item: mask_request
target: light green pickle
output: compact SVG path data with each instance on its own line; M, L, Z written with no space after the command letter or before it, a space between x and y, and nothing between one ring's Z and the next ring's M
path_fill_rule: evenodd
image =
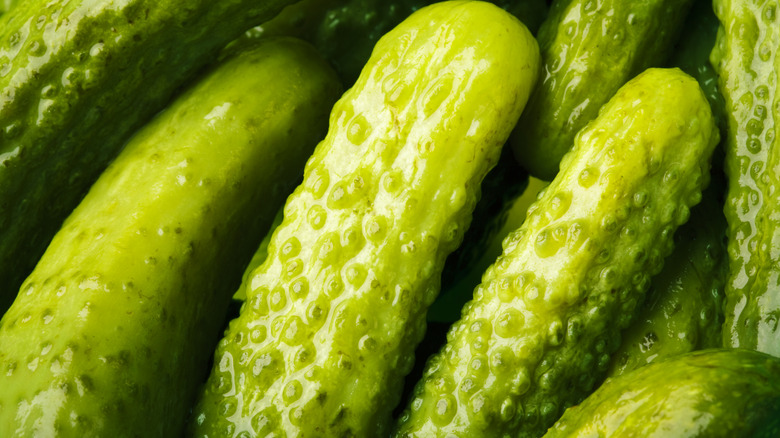
M773 438L780 436L780 359L755 351L735 349L710 349L685 354L660 360L621 376L606 380L603 385L579 405L568 409L557 423L545 434L543 438L615 438L632 437L655 438L732 438L736 437Z
M672 250L674 229L689 219L689 208L700 201L702 189L709 181L709 160L718 136L707 101L695 80L677 69L649 69L622 87L590 124L577 135L573 150L563 159L561 171L530 210L524 224L504 240L504 252L484 275L460 321L451 328L445 348L428 362L427 369L395 432L395 437L537 437L553 424L565 408L581 401L604 375L618 343L620 330L628 326L650 283L650 276L660 271L664 259Z
M180 437L199 385L206 374L231 295L239 281L243 266L302 172L306 158L326 130L328 111L342 91L336 75L314 49L299 40L267 40L219 65L154 120L136 134L63 225L0 324L0 437Z
M609 0L556 0L552 5L549 15L540 28L538 37L543 61L542 76L510 140L517 161L534 176L549 182L557 174L561 158L572 147L575 134L597 115L598 111L624 83L647 68L663 66L670 52L693 0L655 0L641 1Z
M528 30L515 18L492 4L475 1L450 1L422 8L380 39L358 81L333 108L329 133L309 160L303 182L286 203L283 222L271 238L266 262L252 274L241 315L232 321L216 352L213 371L193 415L191 436L386 437L404 380L414 361L413 353L426 328L426 310L437 294L444 258L459 245L478 197L481 180L498 159L502 147L521 112L538 73L538 45Z
M719 86L726 103L725 171L729 184L724 210L728 224L728 251L730 271L726 289L725 317L723 346L754 349L780 357L780 217L778 213L777 189L780 185L780 174L777 170L780 163L780 96L778 88L780 37L780 7L777 1L742 0L738 1L715 0L713 4L721 24L716 45L711 56L712 63L719 74Z
M246 0L226 1L200 0L23 0L0 17L0 315L12 303L23 281L31 272L52 238L101 173L126 143L131 135L163 108L185 84L196 76L228 42L240 36L245 29L269 19L294 0Z

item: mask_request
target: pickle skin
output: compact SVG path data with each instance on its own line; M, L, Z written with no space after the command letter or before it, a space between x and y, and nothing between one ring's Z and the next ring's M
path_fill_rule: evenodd
M728 179L728 189L724 210L728 224L729 276L726 289L725 320L723 331L723 345L728 347L754 349L780 357L780 254L777 250L780 239L780 219L777 214L777 188L780 183L777 167L780 163L780 123L780 96L777 88L780 69L780 29L777 16L780 12L776 1L717 1L712 2L721 24L711 56L711 61L719 75L719 88L725 99L727 124L725 143L725 172Z
M639 308L637 320L623 332L621 345L612 358L607 376L611 377L624 374L634 369L660 359L697 350L722 347L723 306L724 292L728 267L725 243L726 222L722 210L722 190L725 184L721 175L717 174L708 188L704 191L701 203L691 209L691 219L675 233L675 250L665 261L662 271L651 279L651 285L644 303Z
M480 182L498 159L502 147L521 112L538 72L539 56L535 39L519 21L491 3L450 1L422 8L380 39L357 82L333 108L329 133L308 161L303 182L286 203L283 222L271 238L266 261L251 275L246 301L238 318L232 321L215 354L214 368L193 415L190 434L199 437L228 435L308 437L388 436L392 411L401 395L404 377L412 367L414 349L425 331L426 311L438 292L444 258L459 245L478 196Z
M752 350L730 349L709 349L666 358L620 376L606 380L602 386L581 404L567 410L559 421L545 434L543 438L616 437L677 438L728 438L737 437L770 438L780 436L780 359Z
M394 437L458 436L463 437L540 437L567 407L580 402L606 373L611 353L618 347L620 330L628 326L649 285L650 276L660 271L664 257L671 252L674 229L688 220L689 208L700 201L702 188L709 182L709 159L719 136L707 100L695 80L677 69L650 69L625 84L576 138L573 150L563 158L561 171L531 208L523 225L504 240L504 252L485 273L462 317L450 330L445 348L430 360L411 403L398 422Z
M199 384L206 375L232 293L255 246L303 172L306 157L326 131L329 110L342 91L336 75L308 44L287 39L263 41L219 65L134 136L63 225L0 324L0 437L162 437L181 436ZM294 129L306 121L307 130Z

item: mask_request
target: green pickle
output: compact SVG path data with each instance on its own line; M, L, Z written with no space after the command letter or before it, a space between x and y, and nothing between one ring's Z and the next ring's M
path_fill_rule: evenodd
M291 39L269 39L220 63L131 139L116 160L109 166L56 235L0 324L0 437L181 437L200 382L206 375L232 293L255 246L303 172L305 160L327 129L328 112L343 90L335 73L308 43Z
M549 15L540 28L538 36L543 61L542 76L511 138L510 142L519 163L535 177L549 181L557 174L561 158L572 146L575 134L594 118L601 107L627 81L647 68L662 66L670 54L692 0L655 0L641 1L609 0L555 0L552 5Z
M725 140L725 172L728 179L728 190L724 210L728 224L729 275L726 290L723 346L754 349L780 357L780 238L777 191L780 180L778 169L780 162L780 97L778 93L778 73L780 69L780 23L778 2L753 0L733 1L715 0L713 4L721 25L711 57L712 63L719 75L719 87L725 99L727 119L727 134Z
M620 330L628 326L649 285L651 275L660 272L664 258L672 251L674 230L689 219L689 208L700 201L702 188L709 182L710 157L718 136L707 100L695 80L677 69L650 69L624 85L590 124L577 135L574 147L562 162L561 171L529 210L525 223L504 240L504 252L485 273L461 319L450 329L446 346L432 358L411 402L397 424L394 437L460 436L465 437L541 436L566 408L580 402L602 378L619 343Z
M90 187L135 131L166 106L182 85L196 76L228 42L238 37L247 28L268 20L293 0L239 1L185 0L133 0L111 1L79 0L24 0L0 17L0 315L12 304L21 284L30 273L64 220L78 204Z
M620 376L609 379L580 405L568 409L557 423L545 434L543 438L611 438L634 437L657 438L731 438L735 437L772 438L780 436L780 359L760 352L737 349L710 349L667 358Z
M213 369L192 418L190 435L201 437L227 436L354 437L388 436L392 413L400 397L404 378L414 363L413 351L426 329L426 311L438 292L443 261L460 243L479 194L480 181L497 161L503 145L520 114L538 73L539 59L537 42L520 21L490 3L474 1L449 1L419 9L380 39L357 82L332 109L330 130L307 163L304 180L285 205L283 222L272 236L266 261L252 273L239 317L232 321L217 349Z

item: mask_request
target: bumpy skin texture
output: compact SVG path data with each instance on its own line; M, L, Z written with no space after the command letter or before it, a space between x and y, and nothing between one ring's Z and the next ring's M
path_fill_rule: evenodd
M330 131L308 162L303 182L286 203L283 222L272 237L266 262L253 274L240 316L231 323L216 352L215 365L193 419L194 436L266 436L270 434L293 437L387 436L391 413L401 393L404 378L414 362L413 351L425 331L425 311L437 294L444 258L460 243L478 195L480 182L496 160L529 95L538 71L538 48L531 34L512 16L487 2L442 2L419 10L382 38L354 87L333 107Z
M61 228L0 325L0 436L117 437L180 437L188 411L194 403L198 384L205 377L228 303L244 264L303 171L305 159L325 132L330 106L342 92L335 74L310 46L298 41L270 41L221 65L136 135L98 181ZM307 130L294 129L305 123Z
M567 410L562 417L543 438L628 437L667 438L726 438L739 437L770 438L780 436L780 361L775 357L750 350L719 349L694 352L653 363L627 374L608 380L581 404Z
M603 375L619 340L619 330L628 325L649 284L649 276L660 271L663 259L671 251L674 229L688 219L689 207L698 202L709 175L709 158L718 136L708 104L695 80L680 71L652 69L623 86L594 121L578 134L573 151L565 156L561 172L530 209L525 223L504 241L504 252L486 272L471 301L464 307L464 317L451 328L445 348L431 360L408 410L401 417L395 436L523 437L540 436L566 408L582 400Z
M726 290L726 319L723 332L724 346L754 349L780 356L780 255L777 248L780 237L780 217L777 212L777 190L780 185L777 167L780 162L780 96L778 92L778 73L780 69L780 18L780 6L777 1L714 1L715 12L722 23L711 59L720 76L720 88L726 103L728 133L725 144L725 170L730 184L724 209L728 223L728 249L730 272Z
M722 336L724 287L728 270L725 242L726 221L722 211L722 181L715 181L704 193L702 202L691 210L691 219L676 232L674 252L665 260L663 270L653 278L645 301L639 310L637 320L623 332L621 345L612 358L607 376L619 375L662 358L701 349L720 347Z
M90 186L135 130L163 108L181 84L212 59L216 52L245 29L270 18L291 0L187 0L137 0L105 1L83 0L27 0L0 17L0 314L11 304L21 283L31 271L65 218L80 201Z
M627 81L648 67L661 66L668 56L679 32L679 28L691 4L691 0L652 0L644 1L606 0L556 0L551 7L550 13L540 29L538 37L542 54L543 66L539 84L528 103L528 110L524 112L510 140L516 159L532 176L549 181L557 174L561 158L572 146L576 133L597 116L599 109Z

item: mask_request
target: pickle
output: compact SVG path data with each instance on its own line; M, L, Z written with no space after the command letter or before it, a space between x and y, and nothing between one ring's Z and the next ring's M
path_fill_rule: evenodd
M232 292L239 283L241 271L272 219L302 173L306 158L326 130L328 111L342 90L335 74L311 46L298 40L266 40L220 64L131 139L119 156L102 175L57 234L0 323L0 427L1 437L181 437L200 382L204 380ZM304 122L308 129L295 129Z
M628 326L649 285L650 276L659 272L664 259L672 250L674 229L688 220L690 207L700 201L702 188L709 182L710 157L718 137L709 105L696 80L676 69L650 69L624 85L600 112L599 116L577 135L573 149L562 161L561 172L528 211L526 222L504 240L504 252L485 273L461 319L450 330L444 349L430 360L409 406L398 422L395 437L461 436L465 437L540 436L567 407L580 402L605 374L611 355L618 346L620 330Z
M269 243L268 258L251 276L246 301L238 318L232 321L215 354L214 368L193 415L191 434L200 437L248 435L302 437L387 436L393 410L401 394L403 379L414 363L413 353L425 330L427 308L437 295L444 258L460 244L478 196L480 183L496 160L525 103L538 73L538 47L532 35L516 18L490 3L475 1L450 1L421 8L380 39L357 82L333 108L329 133L308 161L303 182L286 203L283 220Z

